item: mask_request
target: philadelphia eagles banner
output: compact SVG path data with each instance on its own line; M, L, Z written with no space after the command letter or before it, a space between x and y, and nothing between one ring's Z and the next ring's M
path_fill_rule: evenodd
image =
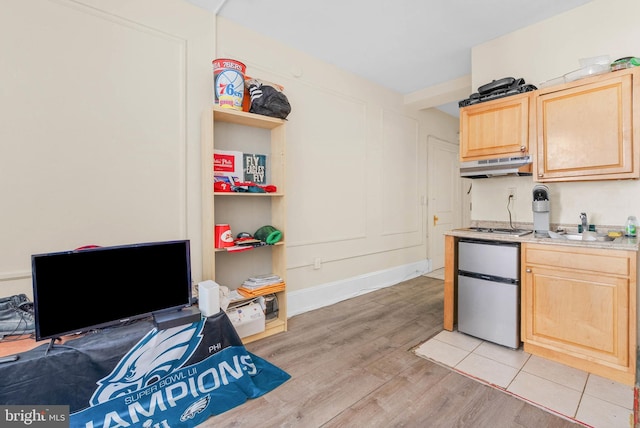
M70 426L79 428L118 427L146 427L153 428L194 427L213 415L219 414L270 391L287 381L290 377L287 373L263 359L247 351L225 313L221 313L193 323L160 330L147 323L133 329L121 327L130 334L144 328L147 333L135 342L119 328L112 330L114 338L112 350L103 337L99 341L92 337L73 340L62 346L55 346L47 355L37 349L24 353L25 372L12 372L22 380L11 384L3 371L0 375L0 401L4 404L42 404L70 406ZM125 352L119 351L124 345L128 341Z

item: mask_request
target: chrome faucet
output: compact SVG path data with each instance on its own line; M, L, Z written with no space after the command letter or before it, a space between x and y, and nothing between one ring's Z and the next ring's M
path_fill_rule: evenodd
M588 224L586 212L585 214L584 212L580 214L580 217L582 226L582 230L583 232L587 232L588 230Z

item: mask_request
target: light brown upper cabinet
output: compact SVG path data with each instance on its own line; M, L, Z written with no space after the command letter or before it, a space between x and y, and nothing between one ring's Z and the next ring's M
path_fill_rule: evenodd
M565 84L538 90L535 97L536 113L532 124L535 128L535 141L532 137L532 148L535 152L533 167L533 179L540 182L602 180L640 178L639 162L640 156L638 143L640 135L640 75L638 69L628 69L582 79Z
M472 105L460 109L460 161L465 161L514 156L521 156L529 152L529 120L531 107L532 93L529 92Z

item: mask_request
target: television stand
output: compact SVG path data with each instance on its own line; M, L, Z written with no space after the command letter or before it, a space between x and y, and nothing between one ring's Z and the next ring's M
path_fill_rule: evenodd
M200 321L202 317L200 310L194 306L190 306L178 310L155 313L153 315L154 324L158 330L165 330L177 326L185 324L189 324Z
M61 341L62 339L59 337L55 337L50 339L50 342L45 351L45 355L47 355L49 351L53 348L55 341L57 340Z

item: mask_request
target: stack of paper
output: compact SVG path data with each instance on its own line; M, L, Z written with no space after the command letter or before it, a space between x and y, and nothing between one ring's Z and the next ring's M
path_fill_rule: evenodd
M283 291L285 287L285 284L283 280L280 276L273 274L268 274L248 278L248 279L243 282L242 286L237 289L240 294L246 297L253 297Z
M273 274L266 274L268 275L263 275L251 277L243 282L243 286L250 288L258 288L262 286L269 285L277 283L282 282L282 278L280 276Z

